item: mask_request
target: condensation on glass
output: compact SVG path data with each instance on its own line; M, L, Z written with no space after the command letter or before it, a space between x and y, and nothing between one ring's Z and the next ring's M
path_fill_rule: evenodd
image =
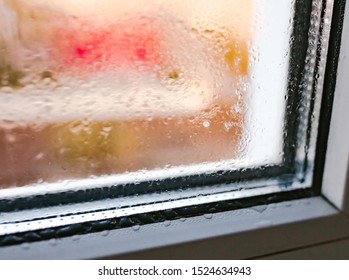
M158 0L139 1L85 0L0 0L0 188L16 187L76 179L132 173L140 170L145 174L149 171L183 167L179 171L197 172L199 165L239 168L274 163L281 160L282 148L284 104L287 84L287 71L292 8L283 1L225 0L210 1Z

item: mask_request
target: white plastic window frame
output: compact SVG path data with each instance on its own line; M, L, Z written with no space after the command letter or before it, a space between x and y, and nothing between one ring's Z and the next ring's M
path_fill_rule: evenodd
M0 248L0 259L94 259L98 258L145 259L235 259L256 258L305 247L349 238L349 126L346 122L349 118L349 111L347 107L349 103L349 70L349 3L347 0L343 30L341 52L339 59L338 72L325 164L321 196L276 203L265 206L259 206L210 215L146 225L139 228L118 229L109 231L38 242L29 245L23 244Z

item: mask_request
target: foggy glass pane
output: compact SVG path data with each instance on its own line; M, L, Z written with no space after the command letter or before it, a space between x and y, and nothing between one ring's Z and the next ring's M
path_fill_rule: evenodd
M179 167L194 174L202 164L212 169L223 168L237 169L281 162L282 154L283 127L289 53L289 39L293 13L290 1L217 0L194 1L172 0L124 1L102 0L58 0L48 1L0 0L0 188L55 182L61 180L90 178L140 171L144 172Z

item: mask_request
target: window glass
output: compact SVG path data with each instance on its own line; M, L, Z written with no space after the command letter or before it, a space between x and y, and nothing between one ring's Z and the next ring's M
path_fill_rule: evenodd
M121 174L141 173L150 178L160 172L165 177L227 169L232 170L281 163L283 155L283 131L291 30L293 14L291 1L242 1L238 0L200 1L144 1L139 6L139 1L85 0L24 1L18 0L0 0L1 23L0 40L0 167L0 188L38 186L63 180L100 177L100 181Z

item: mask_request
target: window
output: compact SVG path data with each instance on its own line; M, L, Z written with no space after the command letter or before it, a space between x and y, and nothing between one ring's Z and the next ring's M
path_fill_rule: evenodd
M341 30L336 18L344 9L343 1L264 1L260 0L178 1L149 0L147 7L139 7L138 1L85 1L83 10L80 1L8 1L0 1L1 23L4 27L0 34L0 95L1 101L0 124L0 187L0 244L5 247L70 236L79 236L125 228L139 229L142 225L171 222L203 215L209 220L214 214L250 207L262 212L271 203L320 195L320 189L332 96L326 65L336 67L336 50L331 50L330 30Z

